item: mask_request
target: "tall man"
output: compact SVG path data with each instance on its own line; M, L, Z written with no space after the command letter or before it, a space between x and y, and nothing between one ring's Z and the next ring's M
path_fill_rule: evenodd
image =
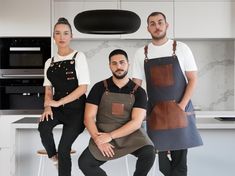
M139 85L141 85L143 80L146 81L148 100L147 123L147 130L148 134L152 140L159 155L159 167L161 172L166 176L187 176L187 149L193 147L202 145L202 141L195 125L195 115L193 111L193 106L191 100L190 100L196 85L197 77L197 67L191 51L187 45L181 42L171 40L167 38L166 34L168 27L165 15L160 12L152 12L147 19L147 28L152 37L152 42L145 46L137 50L133 65L133 81Z
M154 163L155 155L155 151L151 141L141 127L142 122L146 116L147 98L145 91L131 80L127 76L129 66L128 57L125 51L119 49L111 52L109 56L109 65L112 72L113 76L103 81L101 81L95 84L89 94L85 109L85 118L84 123L91 136L91 139L89 145L82 154L79 159L79 166L85 176L106 176L107 174L99 167L109 160L116 159L128 154L132 154L138 158L136 165L136 169L133 176L146 176Z

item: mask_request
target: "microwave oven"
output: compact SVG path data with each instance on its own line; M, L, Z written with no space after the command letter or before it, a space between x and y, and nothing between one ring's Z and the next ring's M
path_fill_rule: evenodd
M45 61L51 56L51 37L12 37L10 38L0 38L0 78L14 78L18 77L22 78L33 77L43 77L43 73L44 65Z

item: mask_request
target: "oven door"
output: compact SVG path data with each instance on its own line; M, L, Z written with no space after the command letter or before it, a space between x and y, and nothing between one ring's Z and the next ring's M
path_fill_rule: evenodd
M26 79L14 79L10 81L8 80L0 80L1 81L0 90L0 97L1 95L0 104L0 110L1 114L35 114L41 113L43 109L44 97L44 89L42 85L42 80L40 79L34 79L30 80Z
M0 77L3 78L18 78L43 77L43 73L44 65L46 61L51 55L51 47L50 38L0 38Z

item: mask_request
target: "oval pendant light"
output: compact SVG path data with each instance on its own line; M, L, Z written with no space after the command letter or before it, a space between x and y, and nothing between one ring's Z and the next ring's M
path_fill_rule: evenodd
M106 10L91 10L82 12L76 15L74 19L74 25L77 30L82 33L93 34L127 34L136 32L139 28L141 23L140 17L135 13L130 11L124 10L113 10L107 9L109 10L104 9Z

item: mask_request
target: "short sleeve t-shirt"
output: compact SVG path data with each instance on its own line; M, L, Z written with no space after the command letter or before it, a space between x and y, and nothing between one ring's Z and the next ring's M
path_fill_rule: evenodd
M88 65L86 59L86 58L83 52L78 52L75 59L75 67L76 73L78 80L78 84L81 85L89 85L90 83L90 78L89 74ZM52 86L51 82L50 81L47 77L47 71L50 66L52 57L51 59L50 57L45 63L44 70L44 81L43 86ZM66 56L60 56L58 53L55 57L54 55L54 62L57 62L65 60L71 60L76 52L78 51L74 50L73 52Z
M93 86L87 98L87 103L93 104L98 106L99 105L104 92L105 92L106 89L103 81L100 81ZM136 84L131 80L124 86L121 88L115 85L116 84L112 81L112 77L110 77L107 81L109 91L113 93L119 93L130 94L131 90L132 92ZM147 96L145 90L139 86L135 92L134 94L135 98L135 101L133 107L145 109L147 108Z
M177 41L176 52L177 58L178 58L181 69L187 81L185 74L186 71L197 71L197 68L194 57L189 47L185 44L181 42ZM169 39L168 40L165 44L158 46L157 46L152 43L151 42L148 46L148 59L158 58L163 57L172 56L173 52L173 40ZM145 80L144 63L145 56L144 51L144 47L143 47L141 48L140 48L136 51L133 63L132 72L132 77L135 78L142 80Z

